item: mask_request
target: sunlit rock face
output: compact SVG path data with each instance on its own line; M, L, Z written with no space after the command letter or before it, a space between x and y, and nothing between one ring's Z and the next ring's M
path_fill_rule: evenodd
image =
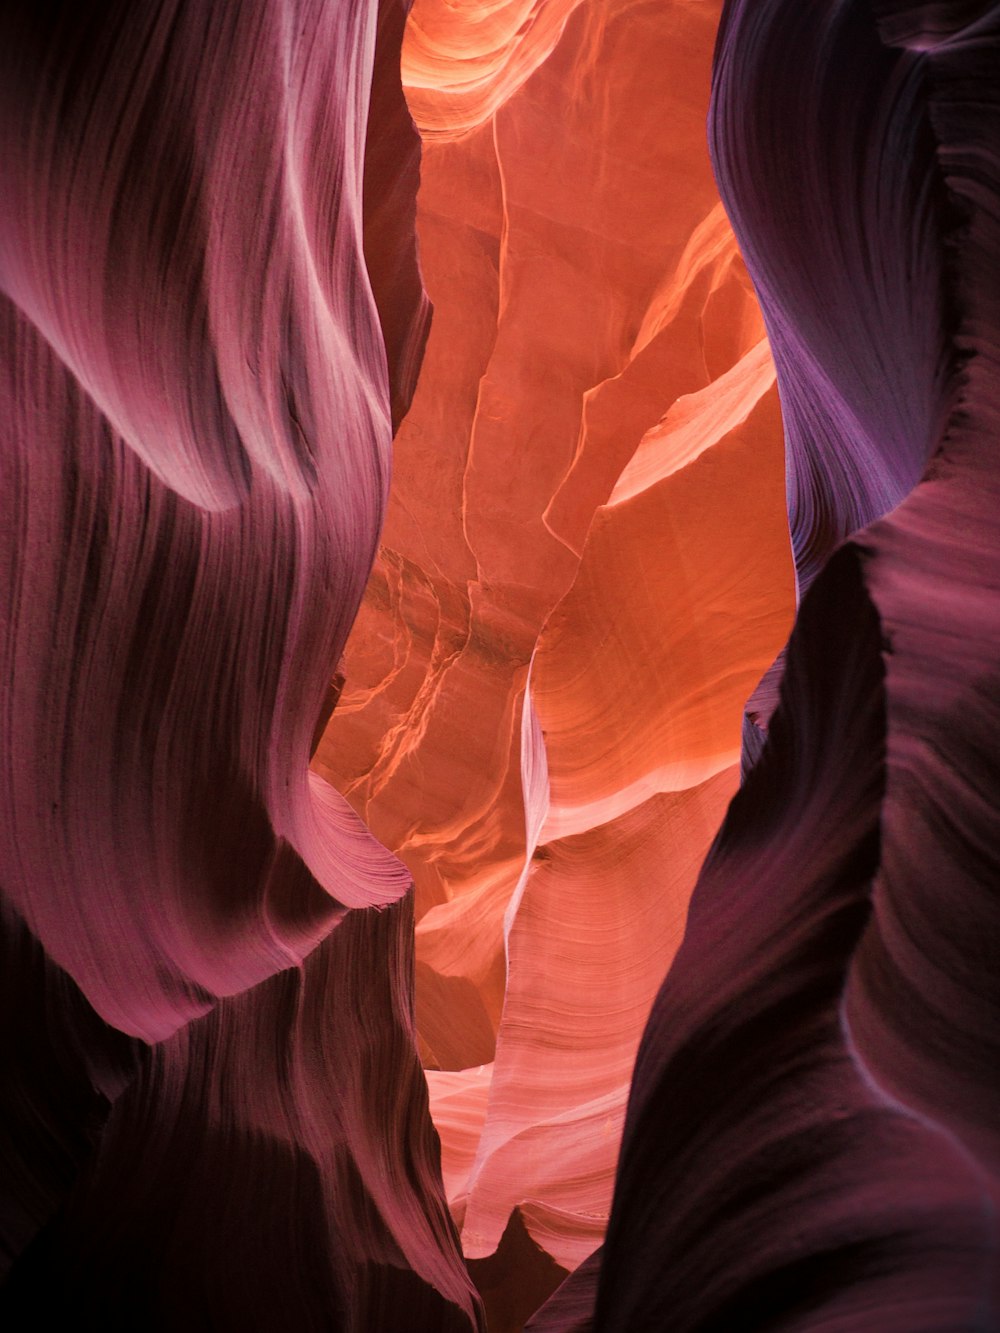
M314 761L415 875L417 912L417 1020L452 1209L473 1267L496 1254L512 1288L532 1264L507 1234L519 1226L544 1252L543 1271L574 1269L603 1238L635 1049L654 995L681 939L690 888L738 780L743 706L789 631L795 585L785 509L784 456L774 371L761 316L712 177L704 137L718 5L453 6L422 2L411 12L403 53L403 84L424 142L418 222L422 270L436 312L417 392L396 441L393 484L379 558L342 665L345 687Z
M6 1328L456 1330L982 1330L996 1325L998 1168L998 551L1000 6L993 0L806 5L790 0L414 0L268 0L244 6L9 6L0 19L0 385L4 495L0 821L0 1323Z
M737 3L727 6L718 44L710 135L719 180L762 297L787 412L793 540L807 583L766 745L728 813L695 887L684 942L657 998L637 1059L611 1218L600 1261L572 1278L530 1326L542 1330L669 1328L979 1329L997 1324L997 989L993 964L1000 942L995 882L1000 852L996 811L998 480L1000 304L994 275L999 251L1000 9L995 5L847 5L828 15L787 3ZM858 528L831 558L828 546Z
M139 1328L370 1327L473 1328L479 1313L445 1203L411 1019L412 918L406 870L376 842L341 796L307 768L313 735L372 563L387 494L391 424L411 395L428 322L412 233L418 147L398 81L404 9L394 3L317 6L288 1L237 9L193 4L7 7L0 23L0 112L6 176L0 213L3 463L3 715L0 724L5 1013L3 1187L4 1324Z

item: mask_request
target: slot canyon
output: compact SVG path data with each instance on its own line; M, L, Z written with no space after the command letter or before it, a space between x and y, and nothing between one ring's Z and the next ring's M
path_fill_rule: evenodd
M0 5L2 571L0 761L0 1327L147 1333L987 1333L1000 1322L1000 2L993 0L109 0Z

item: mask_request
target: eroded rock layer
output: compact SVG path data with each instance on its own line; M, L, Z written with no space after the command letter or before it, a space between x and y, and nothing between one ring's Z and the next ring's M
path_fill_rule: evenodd
M777 392L762 319L712 178L703 140L718 5L453 6L425 0L412 11L403 56L404 85L424 142L418 221L422 265L436 315L415 400L397 438L394 480L379 558L343 663L344 691L314 761L414 873L417 908L417 1019L453 1213L468 1257L493 1293L534 1262L519 1229L547 1256L538 1273L574 1269L603 1237L632 1062L648 1009L679 942L695 873L737 783L743 704L787 636L794 601Z
M472 1328L480 1317L445 1203L412 1026L412 935L407 873L308 764L314 732L333 702L329 687L371 567L386 498L391 428L410 398L428 322L412 232L418 146L398 81L403 6L285 2L214 8L175 0L163 5L5 7L0 23L0 120L6 169L0 211L2 461L4 498L0 825L6 994L21 1017L4 1015L4 1326L35 1327L49 1314L86 1328L373 1327Z
M794 538L813 580L797 619L769 737L724 823L695 888L685 939L657 1000L637 1058L611 1220L598 1276L581 1271L531 1325L539 1329L731 1328L984 1329L998 1322L996 975L1000 922L994 885L1000 848L997 800L998 477L1000 305L996 280L1000 186L1000 9L995 5L847 5L823 16L814 7L734 2L726 8L717 55L711 135L721 185L761 294L788 416ZM922 473L907 498L824 560L824 544L890 507Z
M8 6L0 18L0 419L3 481L0 760L0 1110L0 1318L9 1328L471 1330L505 1333L535 1329L985 1329L997 1323L998 744L1000 323L1000 6L993 0L802 5L800 0L415 0L277 0L234 6Z

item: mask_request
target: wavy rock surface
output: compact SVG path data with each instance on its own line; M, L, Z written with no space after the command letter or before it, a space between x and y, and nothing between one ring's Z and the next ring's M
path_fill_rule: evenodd
M790 0L727 0L718 40L710 137L716 173L761 303L759 308L702 152L709 58L721 4L418 0L404 43L404 77L426 149L418 210L416 139L399 83L402 5L282 1L218 12L175 0L161 6L8 11L0 21L0 118L9 171L0 209L3 653L0 926L4 997L0 1317L12 1328L64 1322L130 1328L479 1328L513 1333L570 1269L534 1329L985 1329L998 1320L997 913L998 542L1000 9L994 0L801 7ZM415 226L438 315L417 386L430 313L415 258ZM802 606L787 654L778 658L794 600L785 503ZM398 485L386 511L389 440L399 433Z
M885 724L879 620L864 588L857 553L848 548L819 577L800 614L768 747L732 807L696 888L683 946L658 998L637 1062L613 1212L604 1249L595 1320L596 1328L674 1327L971 1329L981 1327L989 1295L987 1265L994 1245L991 1201L980 1170L944 1129L886 1097L856 1056L842 1018L843 995L853 958L871 916L871 881L880 861L879 821L885 781ZM830 627L851 626L833 649Z
M638 1033L682 936L687 905L697 871L735 788L743 703L785 629L792 589L780 490L780 435L772 393L759 406L743 401L741 426L713 437L706 425L697 464L676 445L677 469L670 468L670 436L660 445L659 464L637 494L598 510L586 541L576 581L541 631L532 666L531 700L546 764L546 790L528 809L538 832L528 840L532 855L507 916L507 984L489 1101L462 1221L463 1247L471 1257L491 1253L515 1205L532 1237L565 1268L574 1269L603 1238L620 1131Z
M417 0L411 12L403 49L404 78L409 105L422 134L428 139L456 139L489 121L551 53L561 36L567 20L581 0L507 0L486 4L479 0L465 0L447 5L438 0Z
M578 1265L603 1237L632 1060L650 1004L679 941L694 876L735 786L743 703L788 634L793 598L777 395L762 320L709 171L703 135L717 6L607 4L522 7L481 8L422 3L413 10L404 51L404 82L425 143L418 220L423 271L436 311L421 381L397 441L396 468L380 557L343 664L345 687L315 762L413 872L417 897L417 1017L452 1209L494 1322L512 1317L499 1292L505 1263L537 1271L519 1229L549 1257L538 1277ZM650 84L643 72L666 66L676 74ZM534 710L522 702L530 664Z
M157 7L7 9L0 21L0 117L8 171L0 212L2 464L8 515L0 543L6 606L0 642L7 693L0 729L5 977L31 1035L8 1023L4 1048L7 1125L3 1257L15 1266L2 1296L8 1326L36 1326L40 1311L120 1327L286 1327L289 1308L303 1326L474 1328L480 1317L446 1208L411 1021L412 934L406 870L378 844L341 796L307 767L314 733L334 702L329 686L371 567L386 497L391 429L411 395L428 322L413 237L417 142L398 82L401 5L273 3L219 11L178 1Z
M385 358L361 249L361 185L374 12L359 6L308 16L296 33L277 4L243 24L177 4L157 15L61 13L54 36L23 14L5 19L3 133L10 148L3 217L5 492L14 498L3 563L10 613L2 650L10 697L2 743L9 765L2 810L7 895L54 960L72 975L103 1018L143 1039L162 1039L212 1003L302 959L346 908L398 899L408 882L335 793L307 773L311 732L364 587L386 495L389 439ZM247 118L243 83L222 76L222 67L247 68L258 111ZM318 141L329 146L320 171L310 164Z
M994 448L1000 428L1000 299L994 279L1000 247L997 201L1000 191L1000 93L993 75L1000 61L1000 6L982 5L940 12L932 6L886 6L880 14L881 32L900 51L925 53L929 119L955 224L953 247L945 267L947 296L955 315L951 351L956 365L946 426L926 479L891 518L865 535L870 587L888 636L889 755L880 870L874 888L874 918L856 962L848 1012L862 1055L892 1093L951 1130L996 1179L1000 1170L996 1067L1000 1004L992 963L1000 944L1000 911L992 887L1000 857L995 736L998 725L1000 618L996 605L1000 496Z
M426 1112L426 1092L409 1022L413 909L403 904L381 913L352 913L303 965L229 1001L149 1052L137 1078L117 1100L96 1153L62 1209L15 1270L0 1310L15 1320L76 1319L118 1328L221 1329L286 1327L290 1309L304 1328L461 1330L476 1326L468 1277L456 1261L453 1231L440 1188L437 1143Z
M758 289L780 381L786 441L789 519L800 590L805 589L841 540L891 510L917 482L936 444L944 369L937 334L948 297L936 282L939 198L931 187L933 143L922 108L923 88L920 62L900 61L880 40L872 23L855 4L832 14L822 43L812 37L814 16L804 10L787 12L788 31L780 38L782 77L772 79L755 57L772 20L763 17L752 37L724 38L718 51L718 77L730 91L710 125L710 143L727 206ZM743 765L749 767L760 751L783 667L779 659L749 702ZM802 134L787 134L782 127L804 116ZM843 207L844 191L857 201L853 210ZM844 70L850 70L850 97L844 96ZM750 104L757 109L751 126L743 110Z
M695 889L685 940L657 1000L639 1052L600 1279L581 1273L532 1324L533 1329L744 1328L983 1329L998 1320L995 958L1000 924L991 885L1000 843L995 807L997 513L995 446L1000 420L996 389L1000 310L991 274L998 256L1000 7L991 5L849 5L826 17L786 3L753 5L728 5L718 48L712 130L717 169L763 302L790 424L794 538L813 581L800 609L768 742L732 806ZM929 461L922 479L890 516L863 529L820 569L826 544L892 505ZM844 99L842 73L850 58L854 96Z

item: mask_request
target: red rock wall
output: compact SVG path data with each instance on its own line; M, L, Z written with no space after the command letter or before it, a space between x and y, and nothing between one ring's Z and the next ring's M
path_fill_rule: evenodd
M403 0L77 6L54 1L0 13L0 459L5 507L0 529L0 1323L17 1328L463 1330L984 1329L997 1323L997 1089L997 505L1000 12L994 0L803 5L793 0L417 0L408 19Z
M417 1018L453 1212L472 1261L496 1254L512 1216L562 1269L574 1268L599 1244L605 1228L632 1061L651 1001L677 947L698 866L737 783L743 705L788 634L795 594L785 511L781 421L762 321L712 178L703 137L718 6L505 6L492 13L421 2L412 10L404 46L403 82L424 142L417 226L422 268L435 313L421 380L396 442L394 481L378 561L342 666L346 685L314 761L415 875L417 909ZM522 716L528 671L537 726Z

